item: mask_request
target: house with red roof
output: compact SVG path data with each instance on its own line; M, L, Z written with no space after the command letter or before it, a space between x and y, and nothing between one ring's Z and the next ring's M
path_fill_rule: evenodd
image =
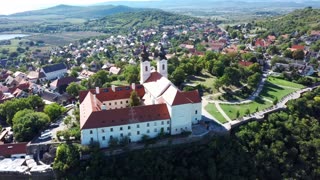
M131 86L117 87L113 86L109 88L98 88L86 91L79 92L80 106L80 118L81 140L81 145L88 145L93 142L98 142L102 148L108 147L110 140L115 138L120 139L127 137L130 142L136 142L141 140L145 134L151 138L157 137L160 132L173 135L192 131L192 124L198 124L202 117L202 105L200 96L198 91L183 92L176 87L168 78L167 69L167 60L164 53L157 60L157 71L151 69L151 63L145 48L141 54L140 69L140 85L132 84ZM136 91L141 103L139 106L129 107L130 96L133 91Z
M259 38L255 41L255 46L258 47L266 48L271 44L269 42L263 39Z
M9 157L14 158L18 158L25 157L27 154L27 142L23 142L25 143L19 143L1 144L0 147L0 157L7 158Z

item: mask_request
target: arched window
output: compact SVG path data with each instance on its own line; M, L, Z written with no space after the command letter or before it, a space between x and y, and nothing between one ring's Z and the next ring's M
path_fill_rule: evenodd
M145 67L145 71L147 72L148 71L148 67L146 65Z
M162 64L162 70L165 70L165 64Z

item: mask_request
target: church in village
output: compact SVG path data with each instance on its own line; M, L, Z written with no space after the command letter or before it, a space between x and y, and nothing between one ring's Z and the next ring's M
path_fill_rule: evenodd
M108 147L111 139L116 138L120 140L126 136L130 142L136 142L141 140L144 134L151 138L158 136L160 132L175 135L187 131L192 131L192 124L197 124L201 119L202 115L202 105L200 96L198 91L181 92L168 78L168 65L164 50L160 44L158 48L160 54L157 58L157 65L156 70L152 67L146 47L143 44L142 49L140 65L140 84L133 84L129 86L117 87L113 86L109 88L98 88L80 92L80 115L81 145L88 145L93 142L99 143L101 148ZM130 107L129 102L131 92L135 90L141 102L139 106Z

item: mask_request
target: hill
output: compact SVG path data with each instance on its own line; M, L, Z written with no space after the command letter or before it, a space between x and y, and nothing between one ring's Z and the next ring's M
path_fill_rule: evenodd
M125 6L104 5L96 6L75 6L63 5L59 5L49 8L40 10L30 11L9 15L8 17L13 17L17 18L21 17L24 18L33 17L44 18L44 19L49 16L52 18L52 17L67 18L82 18L86 19L101 18L108 15L124 12L132 12L142 10L138 8L132 8Z
M270 18L266 20L258 22L257 21L257 25L266 29L268 29L269 33L282 34L289 34L293 33L297 31L299 34L303 34L310 31L311 30L320 30L320 9L305 8L305 9L296 10L284 16L282 16L274 18Z
M108 16L98 20L94 20L88 21L81 26L79 26L80 30L90 30L108 33L111 32L123 32L131 29L148 28L154 27L153 28L164 26L177 25L189 25L194 22L199 22L200 19L187 16L183 15L180 15L159 10L146 10L148 11L133 12L121 13Z

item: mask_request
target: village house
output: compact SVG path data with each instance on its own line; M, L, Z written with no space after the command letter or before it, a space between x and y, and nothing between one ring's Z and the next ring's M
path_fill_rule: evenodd
M67 72L67 68L65 64L61 63L57 64L55 64L46 66L41 68L40 72L43 72L45 75L47 80L51 80L56 79L60 77L63 77Z

